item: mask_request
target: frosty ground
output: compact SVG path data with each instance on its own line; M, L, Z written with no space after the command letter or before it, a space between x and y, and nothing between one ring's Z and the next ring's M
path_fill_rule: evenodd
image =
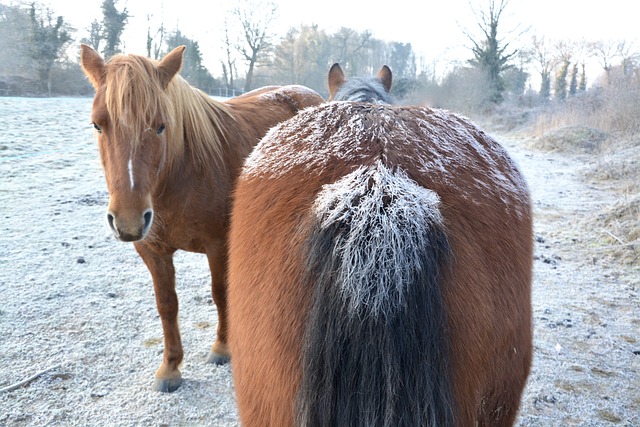
M151 391L154 373L162 358L162 333L149 274L131 245L115 241L106 225L105 210L108 197L89 118L91 99L46 99L0 98L0 293L0 390L44 370L49 370L21 387L0 393L0 426L63 425L202 425L219 426L238 425L230 367L205 365L204 361L214 338L217 317L211 298L206 257L182 252L176 255L177 286L185 359L182 368L184 383L176 393L162 394ZM597 160L586 155L550 153L528 148L528 137L513 134L495 135L517 161L528 180L534 200L536 246L534 268L534 362L522 403L518 426L640 426L640 271L607 257L607 248L597 243L602 230L594 228L590 219L619 200L620 195L605 183L585 180L586 170Z

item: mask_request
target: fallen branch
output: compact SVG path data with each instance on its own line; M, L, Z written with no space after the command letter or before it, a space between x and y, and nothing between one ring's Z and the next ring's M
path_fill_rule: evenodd
M632 247L639 246L640 244L640 239L636 239L636 240L626 243L617 245L611 245L599 247L594 249L595 251L600 252L606 251L614 249L618 249L628 247Z
M34 380L44 374L61 366L62 365L58 364L53 366L39 372L19 382L9 386L0 389L0 394L2 393L11 391L21 387L26 384Z
M617 241L622 245L626 245L626 243L621 239L616 236L608 231L609 230L603 230L603 232L607 234L611 237Z

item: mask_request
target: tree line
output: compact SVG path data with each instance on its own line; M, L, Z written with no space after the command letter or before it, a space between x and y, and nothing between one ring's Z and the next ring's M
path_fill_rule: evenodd
M406 102L427 100L430 104L464 111L490 108L505 102L536 103L561 102L586 92L588 84L584 63L590 58L597 58L602 68L601 86L639 78L638 57L631 44L623 41L573 42L548 40L539 36L513 38L505 37L504 11L508 8L509 0L490 0L484 10L475 11L477 28L465 32L469 42L469 59L452 67L443 75L436 74L434 64L416 56L411 44L377 39L371 32L345 28L329 33L316 25L303 25L289 29L284 37L277 40L272 27L277 10L275 3L252 0L240 0L224 19L224 38L218 41L225 53L217 71L204 66L199 42L190 38L179 29L167 30L162 23L157 28L147 27L146 55L157 59L178 45L187 45L181 74L193 85L211 94L247 91L266 84L303 84L326 95L326 73L331 63L340 62L347 75L365 75L374 73L382 64L388 65L394 73L393 96ZM103 0L101 6L102 16L85 29L89 35L78 40L73 36L78 32L52 10L37 3L6 5L0 2L0 38L5 46L0 51L0 95L89 95L93 90L83 77L76 57L68 57L69 47L78 42L89 44L108 58L123 51L122 35L130 17L127 7L118 6L118 0Z

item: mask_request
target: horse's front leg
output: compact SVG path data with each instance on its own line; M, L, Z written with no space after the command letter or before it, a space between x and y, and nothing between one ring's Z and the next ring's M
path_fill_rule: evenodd
M175 288L175 271L173 261L173 251L167 251L159 252L143 242L137 242L135 247L151 273L154 287L157 309L161 319L164 337L163 360L155 375L154 390L164 392L173 392L181 385L181 374L179 370L179 366L183 358L183 351L178 322L178 300Z
M230 354L227 343L227 299L226 295L227 287L227 256L225 242L217 242L207 247L207 254L212 280L212 296L218 312L218 319L217 336L208 357L207 362L220 365L228 362L230 358Z

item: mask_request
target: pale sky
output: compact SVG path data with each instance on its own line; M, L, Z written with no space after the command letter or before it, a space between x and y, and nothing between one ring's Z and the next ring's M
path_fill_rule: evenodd
M443 0L436 2L413 0L393 0L380 6L370 6L377 2L357 0L274 0L278 6L278 17L273 26L275 32L282 36L289 28L303 24L315 24L330 33L342 27L371 31L374 37L386 41L409 42L418 56L424 56L429 63L435 60L442 63L452 59L464 60L469 58L468 40L463 34L463 28L477 34L477 20L472 9L486 9L487 0ZM522 43L528 43L533 34L550 39L595 40L622 39L636 43L638 35L638 7L628 0L609 0L605 2L586 2L578 0L510 0L501 22L501 30L519 32L528 28L529 32L521 37ZM173 30L178 26L184 35L199 42L205 64L215 77L220 74L219 60L222 56L222 31L226 10L236 5L234 0L211 1L212 6L201 7L208 2L201 0L119 0L116 5L120 11L125 5L131 15L123 37L126 53L145 54L145 45L148 15L152 13L151 28L157 28L162 21L166 29ZM46 5L77 29L76 37L81 38L87 34L86 30L94 19L101 20L101 0L43 0Z

